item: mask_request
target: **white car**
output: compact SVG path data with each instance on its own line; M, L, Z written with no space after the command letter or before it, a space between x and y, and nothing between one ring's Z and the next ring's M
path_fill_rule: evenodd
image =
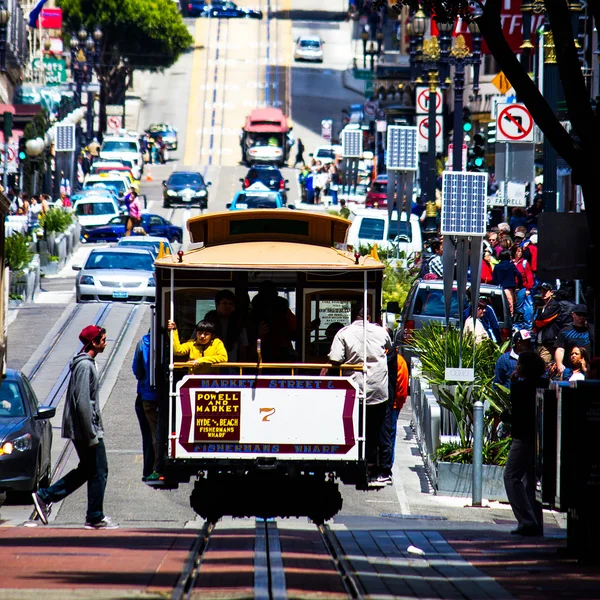
M324 54L323 49L323 42L319 36L301 36L296 40L296 44L294 52L294 60L302 60L322 62Z
M360 183L355 186L339 186L338 195L338 200L345 200L348 205L355 204L364 206L369 185L364 183Z
M313 158L323 164L331 163L335 161L336 156L342 156L342 145L330 145L328 146L321 146L316 149L311 156Z
M140 179L143 168L143 159L139 143L137 138L126 135L113 135L111 136L105 136L101 147L99 153L100 158L107 161L123 159L131 161L132 165L132 172L135 179Z
M150 250L143 248L130 248L114 247L110 248L92 249L83 267L74 265L73 270L79 271L76 280L76 302L116 301L127 302L136 302L155 301L156 291L154 272L154 255Z
M118 203L115 199L107 195L90 195L82 198L77 201L74 208L74 212L82 227L90 227L107 225L111 219L120 214Z
M362 246L366 247L376 244L379 249L391 250L395 248L400 252L404 252L407 257L414 253L422 251L422 237L419 219L415 214L410 215L408 221L406 213L402 212L399 225L397 211L393 211L391 222L389 219L387 210L381 210L366 208L358 208L353 210L354 216L347 235L346 243L357 249Z

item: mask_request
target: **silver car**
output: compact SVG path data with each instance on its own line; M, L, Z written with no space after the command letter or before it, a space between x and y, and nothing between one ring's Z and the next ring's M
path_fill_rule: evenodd
M79 266L73 266L74 270L79 271L76 280L76 302L151 302L155 301L156 292L154 270L154 257L151 251L147 249L114 247L108 248L92 249L83 267Z
M116 247L121 248L125 247L130 248L143 248L151 251L156 259L160 251L160 245L162 242L163 248L163 252L170 255L174 254L174 249L166 237L154 236L147 235L143 236L138 235L122 237L118 242Z
M323 42L319 36L301 36L296 40L296 44L294 52L294 60L302 60L322 62L324 54L323 49Z

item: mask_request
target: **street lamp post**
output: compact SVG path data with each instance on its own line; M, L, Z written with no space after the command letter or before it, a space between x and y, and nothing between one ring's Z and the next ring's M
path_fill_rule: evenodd
M369 39L369 35L367 31L363 31L360 35L362 41L363 49L363 68L366 69L367 67L367 43Z
M441 52L439 42L437 36L433 36L423 42L423 60L425 64L424 69L428 72L429 90L428 115L428 142L427 165L427 202L435 202L436 185L437 181L436 154L436 137L437 132L436 128L437 124L436 119L436 102L437 88L439 83L438 78L438 62L441 56Z

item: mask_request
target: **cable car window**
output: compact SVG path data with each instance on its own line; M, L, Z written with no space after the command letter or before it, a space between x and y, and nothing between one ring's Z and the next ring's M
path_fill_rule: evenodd
M266 233L305 236L309 236L309 225L308 221L285 220L273 219L254 219L250 220L234 220L230 221L230 235L242 235Z

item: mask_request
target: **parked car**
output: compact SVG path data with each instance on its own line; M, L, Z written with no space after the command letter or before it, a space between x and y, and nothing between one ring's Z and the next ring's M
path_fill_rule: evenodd
M150 250L153 253L155 260L160 251L160 245L162 244L164 253L171 255L175 252L170 243L170 240L165 237L146 235L135 235L121 238L116 247L133 248L142 248Z
M339 187L338 196L338 200L345 200L349 204L356 204L364 206L368 189L368 185L364 183L360 183L355 186L349 186L343 185Z
M92 249L84 265L73 265L72 269L78 272L75 285L77 302L118 301L125 302L151 302L155 300L156 292L154 272L154 255L150 250L144 249L111 247L111 248Z
M0 491L29 493L49 484L52 470L51 463L52 427L49 419L55 416L56 409L52 407L39 406L38 399L27 377L19 371L12 369L6 369L6 373L0 384Z
M371 185L366 197L365 204L366 208L387 208L387 192L388 178L387 173L383 175L378 175Z
M110 172L93 175L88 175L85 180L83 185L83 189L89 189L94 187L109 188L117 195L121 194L124 195L134 188L133 182L128 175L122 175L116 172ZM140 187L136 185L135 188Z
M251 167L244 178L239 180L242 184L242 189L253 191L266 189L279 192L287 204L287 193L288 189L285 185L289 182L283 176L278 168L270 165L256 165Z
M199 172L187 171L174 171L170 176L168 180L163 181L164 190L163 195L163 207L168 208L176 204L188 206L194 205L198 205L200 209L206 209L208 206L208 187L212 184L205 181L203 177Z
M262 19L263 15L262 11L240 7L228 0L213 0L209 3L204 0L191 0L188 4L188 17L195 17L232 18L249 18Z
M361 208L355 208L353 211L354 217L348 231L346 243L358 249L362 246L372 246L376 244L379 249L388 250L397 250L398 253L403 252L407 258L412 254L423 251L422 237L419 219L416 215L410 215L408 219L406 213L402 211L399 224L397 211L393 211L391 221L387 211Z
M324 53L323 50L323 42L319 36L300 36L296 41L296 45L294 51L294 60L301 60L323 62Z
M277 208L284 208L286 205L284 200L280 193L270 191L266 190L258 190L254 191L250 190L237 192L232 203L227 204L226 207L231 211L240 210L266 208L272 209Z
M431 280L417 279L412 286L400 314L400 319L394 337L395 344L399 351L404 357L409 365L412 354L407 345L414 331L422 329L425 324L434 321L445 324L445 310L443 280ZM507 298L501 287L481 283L480 290L480 298L487 300L494 310L499 323L503 341L510 338L512 325ZM454 325L458 324L459 312L456 282L454 282L451 308L450 313L450 322Z
M330 145L328 146L321 146L315 149L315 150L310 156L323 164L331 163L335 161L336 156L341 156L342 152L342 146L338 145Z
M78 219L82 228L89 228L108 224L113 218L120 215L120 209L117 200L110 195L105 194L103 195L93 195L85 196L77 200L74 207L74 213Z
M176 128L168 124L153 124L147 129L148 136L154 140L161 136L163 142L168 150L176 151L178 147L178 137Z
M125 235L128 215L119 215L111 219L106 225L88 228L84 227L81 231L81 241L85 243L106 242L117 242ZM158 236L162 238L166 238L168 241L181 243L183 239L183 231L181 227L174 225L162 216L155 214L142 213L141 222L141 227L147 235ZM137 235L134 230L133 236Z

